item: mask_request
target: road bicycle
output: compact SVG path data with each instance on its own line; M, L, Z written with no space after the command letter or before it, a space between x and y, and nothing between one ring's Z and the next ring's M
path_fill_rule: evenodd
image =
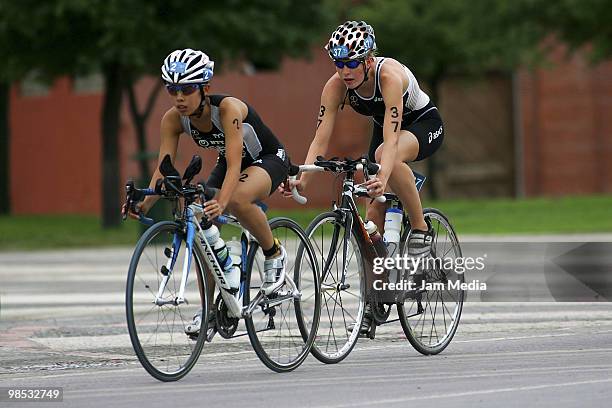
M306 231L314 247L321 276L322 311L317 336L311 352L319 360L325 363L336 363L346 358L357 342L366 309L372 318L367 333L368 338L374 338L376 326L399 321L407 338L413 347L422 354L429 355L439 353L449 345L458 327L465 294L462 288L451 289L464 282L464 273L458 273L452 268L453 260L462 257L460 245L455 232L448 218L439 210L432 208L424 208L425 221L434 228L435 236L428 262L418 270L409 266L388 270L379 275L373 273L376 260L379 256L359 214L354 197L367 197L366 188L355 182L355 174L362 170L366 178L377 173L379 166L366 158L341 160L318 158L313 165L303 165L299 167L300 171L329 171L343 177L341 197L338 204L334 201L332 211L322 213L312 221ZM412 260L408 255L408 243L411 231L410 222L395 194L387 193L376 199L402 210L402 230L398 247L394 254L407 261ZM404 288L393 290L381 290L381 283L404 282ZM396 305L400 319L388 320L392 305ZM426 178L415 173L415 181L419 192ZM302 203L307 201L293 188L294 198Z
M207 340L209 313L214 313L215 330L224 338L233 338L246 335L238 332L239 320L243 319L250 342L257 355L266 366L277 372L290 371L299 366L309 354L318 325L320 308L319 273L311 244L302 228L291 219L280 217L269 221L273 234L287 251L285 282L278 290L266 297L260 289L263 279L263 253L256 239L240 226L236 218L230 215L218 216L215 222L240 228L241 264L241 279L238 294L231 290L213 249L203 233L203 227L208 221L203 213L202 203L214 196L215 191L202 184L193 184L192 179L201 170L202 160L195 155L182 178L167 155L159 166L164 179L159 179L154 189L137 189L131 181L126 186L126 207L135 212L135 204L148 195L157 195L171 201L175 220L156 222L140 214L141 222L151 225L138 241L129 266L126 294L126 316L131 343L142 366L155 378L162 381L174 381L183 377L193 368ZM219 293L213 305L205 277L205 270L211 272ZM199 312L202 317L199 334L190 336L186 334L186 327Z

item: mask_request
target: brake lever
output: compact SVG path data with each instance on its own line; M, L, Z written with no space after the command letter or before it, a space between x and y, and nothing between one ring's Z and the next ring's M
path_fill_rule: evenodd
M364 157L358 160L362 163L357 165L357 169L363 171L364 175L366 181L370 179L370 171L375 175L377 174L380 168L379 164L371 162L367 157ZM370 203L371 205L375 201L382 203L386 202L386 197L383 192L383 195L377 197L371 198Z

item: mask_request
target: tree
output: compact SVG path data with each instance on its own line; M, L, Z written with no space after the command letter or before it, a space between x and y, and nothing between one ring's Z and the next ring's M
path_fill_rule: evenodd
M544 0L540 0L542 8L545 12L540 14L543 24L557 34L559 38L574 50L588 44L590 48L590 55L593 61L597 62L612 57L612 11L610 1L606 0L559 0L551 3Z
M536 15L535 4L532 0L516 0L512 2L501 0L410 0L370 0L353 10L352 17L365 20L374 27L378 47L382 55L389 55L409 65L417 77L428 85L433 100L440 105L438 89L441 82L451 74L478 75L491 70L504 70L509 71L530 56L544 34L542 28L530 17ZM435 180L435 155L428 160L432 197L438 196Z
M308 49L307 45L332 16L326 12L320 1L279 0L274 2L263 1L229 0L210 4L191 0L172 2L157 0L50 0L43 2L25 0L18 2L4 2L0 23L9 26L10 37L1 41L9 43L8 52L16 56L22 69L38 69L51 76L99 71L103 74L105 82L104 98L101 116L102 150L102 226L107 227L119 224L119 193L120 189L118 153L119 114L124 93L143 75L153 72L157 75L164 56L173 49L190 47L204 49L218 61L239 57L250 58L273 66L284 55L303 55Z
M0 215L10 214L10 141L9 112L10 88L10 82L5 80L0 80Z

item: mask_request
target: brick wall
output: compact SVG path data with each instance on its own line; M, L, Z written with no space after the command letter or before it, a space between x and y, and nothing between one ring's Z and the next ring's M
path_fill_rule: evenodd
M554 67L532 71L524 69L519 72L520 127L522 132L523 172L524 193L529 196L604 193L612 192L612 96L612 61L593 66L589 65L585 58L578 55L568 58L563 47L558 47L551 55Z

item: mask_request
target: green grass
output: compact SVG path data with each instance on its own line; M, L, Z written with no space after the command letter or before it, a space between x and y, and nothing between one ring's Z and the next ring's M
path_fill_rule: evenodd
M40 216L0 216L0 250L25 249L36 249L126 245L134 245L138 239L140 228L137 222L125 222L118 228L104 230L100 226L100 220L97 216L75 215L42 215Z
M439 208L448 215L458 234L575 233L612 232L612 196L569 197L554 199L544 198L517 200L508 199L458 200L433 202L425 201L423 206ZM62 248L123 245L134 245L141 230L139 224L132 221L123 223L119 228L105 230L101 229L99 219L93 216L67 215L48 216L0 216L0 250ZM302 209L293 211L271 210L268 217L287 216L305 226L322 210L312 209ZM229 231L223 235L235 235Z
M424 207L435 207L441 209L450 219L457 232L463 234L511 234L532 233L536 234L559 233L579 233L612 232L612 195L606 196L594 196L551 198L539 198L518 200L508 199L484 200L460 200L440 202L424 202Z

